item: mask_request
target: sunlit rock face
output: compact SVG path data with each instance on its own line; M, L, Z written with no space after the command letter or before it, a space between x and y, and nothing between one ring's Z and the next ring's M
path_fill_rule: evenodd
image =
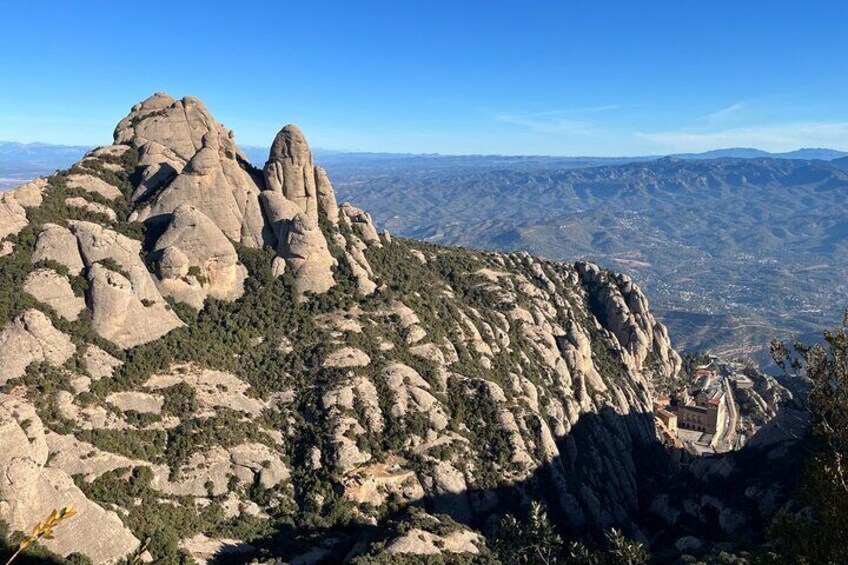
M41 409L39 420L56 454L47 458L19 423L7 426L34 476L103 520L105 536L126 553L137 547L142 510L180 513L182 522L211 524L203 533L186 531L165 543L201 554L246 531L232 524L260 524L271 532L281 520L303 529L330 528L339 507L370 528L384 527L382 508L425 509L414 527L357 548L346 534L323 549L332 563L352 552L389 547L392 554L474 553L486 550L478 526L513 500L543 497L566 529L578 531L625 526L636 532L643 486L638 472L657 446L652 409L653 382L676 375L681 362L636 284L588 263L568 265L526 255L478 252L440 247L379 234L369 213L349 203L338 204L327 172L317 166L302 131L287 125L278 134L262 171L248 164L227 131L198 100L158 94L135 106L115 130L115 145L92 152L75 166L76 187L62 174L25 193L47 201L34 223L14 227L4 238L15 245L3 258L0 279L22 298L2 306L0 324L0 381L18 392L19 411ZM98 563L112 561L114 552L92 547L86 539L58 537L53 548L65 554L80 550ZM98 489L57 488L46 474L81 475ZM21 489L4 490L0 491L11 506L35 511ZM67 200L85 196L115 214L100 214ZM102 492L143 502L111 507ZM436 525L446 514L462 524L450 532ZM131 517L123 527L107 515L113 509ZM0 456L0 476L16 465ZM51 386L33 386L43 374Z

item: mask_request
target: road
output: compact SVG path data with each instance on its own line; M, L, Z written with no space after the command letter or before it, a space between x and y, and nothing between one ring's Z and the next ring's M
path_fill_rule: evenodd
M729 451L734 449L737 437L738 417L738 412L729 378L722 376L725 395L727 407L727 415L728 423L722 438L716 445L718 451Z

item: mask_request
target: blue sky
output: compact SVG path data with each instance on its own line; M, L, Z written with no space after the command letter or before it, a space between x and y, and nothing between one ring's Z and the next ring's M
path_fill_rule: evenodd
M360 2L78 2L28 0L4 11L0 37L0 139L78 144L110 143L112 128L134 103L157 91L201 97L219 121L234 129L242 145L268 145L281 125L297 122L315 147L366 151L582 155L660 154L747 145L780 152L802 146L825 146L848 150L848 3L841 1L724 0L503 2L498 1Z

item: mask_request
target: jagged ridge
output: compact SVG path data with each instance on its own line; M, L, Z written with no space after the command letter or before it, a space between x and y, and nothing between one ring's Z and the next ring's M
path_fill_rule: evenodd
M262 172L247 163L228 132L198 100L157 94L136 106L115 130L115 145L92 152L70 170L4 195L0 212L10 217L3 250L0 356L13 361L0 367L0 406L15 415L28 405L38 426L25 430L19 418L5 419L0 441L14 440L20 449L0 462L0 470L26 463L30 477L61 476L76 499L85 496L92 509L75 521L81 531L94 530L104 505L115 503L125 521L98 532L112 543L95 548L79 543L80 530L47 543L61 555L81 550L98 563L124 556L149 532L123 493L132 491L164 519L172 513L196 516L175 528L185 550L205 543L194 536L227 531L275 550L260 534L268 524L291 523L301 532L316 527L328 530L345 522L380 523L389 511L415 503L473 526L519 492L546 498L572 530L629 525L639 505L639 450L653 448L652 382L673 377L681 365L663 326L655 321L637 284L589 264L566 265L519 254L496 254L444 248L378 235L369 214L346 203L338 207L329 178L314 162L303 134L293 125L282 128ZM2 473L0 519L24 530L46 500L20 477ZM157 539L151 550L155 557L168 556L176 540ZM334 551L348 552L353 541L341 536ZM478 540L462 551L484 551ZM68 476L87 478L73 487Z

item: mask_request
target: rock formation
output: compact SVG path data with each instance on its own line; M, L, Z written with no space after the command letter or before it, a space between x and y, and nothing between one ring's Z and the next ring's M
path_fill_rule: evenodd
M164 294L188 303L198 309L202 308L206 296L226 300L235 300L243 294L243 283L248 271L238 261L238 257L234 247L221 230L204 214L194 206L182 205L175 209L165 231L157 240L153 248L153 254L159 254L159 270L160 286Z
M48 317L41 312L33 309L25 312L6 325L0 333L0 357L3 361L0 365L0 385L24 375L30 364L37 362L45 362L54 366L60 366L72 357L76 349L69 337L55 328Z
M261 186L246 168L247 160L236 147L231 132L216 122L199 100L189 97L177 101L165 94L158 93L133 108L129 115L118 124L114 135L115 143L131 145L139 150L142 181L133 196L133 201L150 203L140 207L134 217L138 222L173 213L181 204L193 205L206 215L231 239L252 247L262 246L263 240L263 223L258 197Z
M27 277L24 284L24 290L37 300L47 305L68 321L73 321L77 319L81 311L85 309L85 299L76 295L67 278L60 275L51 269L40 269L30 273Z
M482 534L470 528L501 512L506 501L543 496L567 529L580 530L624 526L636 531L641 498L640 465L656 444L652 405L653 382L676 374L681 362L636 284L588 263L569 265L528 256L448 249L379 234L369 213L349 204L338 205L329 177L315 162L301 130L288 125L278 134L262 172L248 164L228 132L198 100L158 94L135 106L115 131L115 145L88 153L70 175L61 173L2 198L0 221L12 246L0 260L0 283L16 297L0 307L0 383L15 391L49 431L46 439L21 441L23 421L0 418L20 453L0 455L0 472L22 457L33 479L0 487L0 517L15 529L27 528L46 499L73 502L91 513L77 522L88 533L93 519L103 524L103 535L56 539L55 552L84 552L97 564L117 559L136 547L140 531L129 532L110 511L124 513L131 528L146 523L146 512L174 513L173 535L160 541L174 556L181 546L199 555L225 543L239 546L238 531L270 531L287 522L298 532L334 526L339 508L350 509L345 523L384 526L382 509L417 504L458 521L449 531L432 515L380 539L327 536L313 552L331 562L384 550L397 555L476 554L486 550ZM73 185L71 198L53 198L29 228L26 208ZM27 368L41 362L51 367L49 386L35 386ZM86 481L76 490L69 474Z
M0 239L19 233L28 223L25 209L40 205L42 201L41 193L48 182L44 179L38 179L25 184L11 191L0 194Z
M14 531L28 531L36 521L49 515L57 506L73 506L77 514L70 520L55 529L54 538L42 541L48 549L64 557L72 553L81 553L96 563L113 562L128 555L138 547L140 543L124 525L116 514L90 501L76 485L67 473L48 464L49 451L44 428L35 410L28 404L14 397L0 394L0 459L0 518Z

